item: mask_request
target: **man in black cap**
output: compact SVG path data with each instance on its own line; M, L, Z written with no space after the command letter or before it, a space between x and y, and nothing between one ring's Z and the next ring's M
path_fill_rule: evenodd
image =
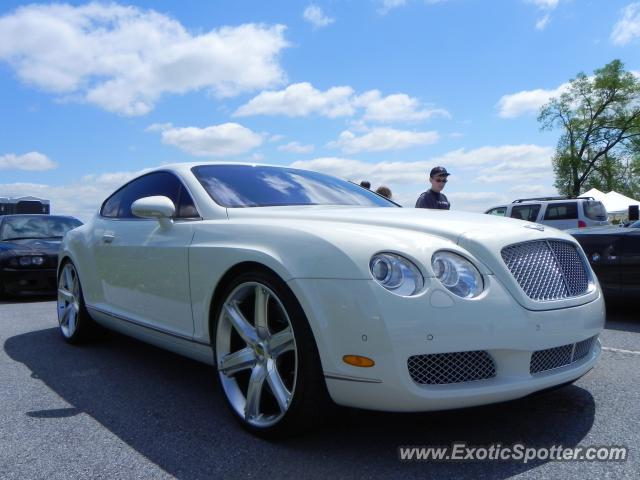
M432 169L430 173L430 178L431 188L421 194L416 203L415 208L443 209L448 210L450 209L450 204L446 196L441 193L447 181L447 177L450 175L444 167L438 166Z

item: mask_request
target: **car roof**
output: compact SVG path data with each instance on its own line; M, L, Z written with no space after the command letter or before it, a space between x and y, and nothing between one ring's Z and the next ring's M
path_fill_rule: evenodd
M72 216L66 215L62 215L40 214L27 214L20 213L16 214L0 215L0 220L5 218L26 217L31 217L54 218L60 218L71 219L81 221L77 218Z
M247 162L221 161L202 161L198 162L184 162L167 164L143 170L138 177L152 172L170 170L185 172L190 171L192 168L200 166L222 166L227 165L257 167L267 167L288 169L295 170L307 170L299 168L287 166L263 163Z
M591 201L600 202L592 197L578 197L576 198L554 199L527 199L517 200L511 203L512 205L516 205L536 203L536 204L545 203L563 203L583 201Z

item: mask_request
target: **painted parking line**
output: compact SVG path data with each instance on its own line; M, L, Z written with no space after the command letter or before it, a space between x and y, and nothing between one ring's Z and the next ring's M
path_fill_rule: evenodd
M613 348L609 347L602 347L602 350L607 351L609 351L619 353L631 354L636 355L640 355L640 351L629 350Z

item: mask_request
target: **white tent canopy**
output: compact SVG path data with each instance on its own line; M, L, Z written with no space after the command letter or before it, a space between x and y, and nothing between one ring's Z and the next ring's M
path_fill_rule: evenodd
M605 207L608 213L627 213L629 205L636 205L640 206L640 202L631 198L614 191L609 192L606 194L594 188L581 195L583 197L592 197L596 200L601 201Z

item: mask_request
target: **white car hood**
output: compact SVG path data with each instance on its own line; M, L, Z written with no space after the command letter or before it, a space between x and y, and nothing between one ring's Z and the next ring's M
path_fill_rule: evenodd
M293 206L285 207L229 208L228 213L229 220L242 220L249 219L254 222L280 223L284 226L292 222L299 228L305 228L306 223L311 231L317 222L362 226L363 232L377 227L395 229L401 237L403 231L419 232L447 240L458 245L482 263L479 267L484 273L493 274L502 282L522 306L530 310L546 310L573 306L593 301L598 295L597 289L586 295L556 301L540 302L529 299L508 270L501 256L501 251L505 246L517 243L537 240L552 239L568 241L581 248L573 237L557 229L521 220L468 212L407 208L381 208L330 206ZM590 269L587 262L586 268Z
M405 208L380 208L333 206L290 206L280 207L227 208L229 219L263 219L302 222L309 221L336 222L403 229L436 235L457 243L463 234L477 230L484 232L492 232L496 235L518 232L524 236L529 232L522 228L525 222L482 214L466 212L427 209Z

